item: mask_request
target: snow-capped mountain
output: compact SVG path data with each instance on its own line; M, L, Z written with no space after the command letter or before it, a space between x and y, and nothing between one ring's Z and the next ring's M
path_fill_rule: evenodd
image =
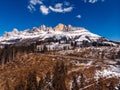
M101 36L100 36L96 34L92 33L86 29L81 27L74 27L70 25L67 26L63 24L58 24L55 28L49 27L44 26L46 25L41 25L39 28L35 27L31 30L18 31L17 29L13 29L13 31L11 32L5 32L4 36L0 37L0 44L13 44L18 43L23 41L27 42L25 41L33 42L38 40L39 41L43 41L47 39L51 39L51 38L55 40L60 40L64 38L67 40L77 41L78 42L82 41L95 42L100 41L104 43L112 44L116 45L115 44L114 42L108 42L110 41L106 39Z

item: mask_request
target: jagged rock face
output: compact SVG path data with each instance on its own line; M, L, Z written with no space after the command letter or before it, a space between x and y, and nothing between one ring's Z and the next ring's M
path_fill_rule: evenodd
M52 27L48 27L47 26L46 31L48 31L48 33L50 33L54 32L54 29Z
M67 29L68 27L68 31L69 31L73 28L72 27L71 25L68 25Z
M66 26L65 25L60 23L61 24L58 24L55 28L54 27L55 31L62 31L66 29Z
M10 36L8 32L5 32L4 35L4 37L9 37Z
M45 25L41 25L40 28L40 30L46 30L46 26Z
M61 24L59 24L53 29L56 31L68 31L72 30L72 26L70 25L66 26L66 25L59 23Z
M40 29L35 27L35 29L34 27L32 31L39 32L40 30Z
M18 29L14 28L12 32L6 32L4 33L4 37L9 37L14 35L18 35L19 33Z
M12 33L17 34L19 33L18 29L14 28L12 32Z

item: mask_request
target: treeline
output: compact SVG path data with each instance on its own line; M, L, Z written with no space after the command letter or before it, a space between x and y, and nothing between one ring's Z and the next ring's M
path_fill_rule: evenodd
M52 41L48 40L50 41L44 41L44 42L39 41L35 43L28 45L24 45L26 44L17 46L15 45L5 45L5 47L0 49L0 65L3 64L4 64L11 61L16 60L17 54L20 53L33 53L38 52L43 53L49 51L47 47L46 48L46 44L48 44L48 42L50 43ZM120 58L120 49L117 53L117 54L114 52L109 53L111 54L110 58L113 59ZM86 47L91 45L87 42L85 40L84 42L83 40L83 45L81 46ZM74 47L73 49L77 46L77 42L71 42L71 46ZM41 50L37 50L37 45L42 45L45 47L40 47ZM98 43L94 42L92 46L94 46L98 45ZM105 55L104 51L103 53L102 51L102 57L106 56ZM69 48L68 49L70 48L67 47L63 48L63 50L68 50L65 48Z
M23 54L27 53L25 54L34 53L40 52L38 53L44 53L48 51L46 45L43 44L46 42L38 42L34 43L27 45L28 44L24 45L26 44L22 45L5 45L4 48L0 48L0 65L6 64L6 63L11 61L16 60L17 55L21 53L21 55L25 55ZM37 50L36 46L37 48L37 45L42 45L42 43L44 47L43 47L41 51Z
M29 45L18 46L12 45L5 45L5 47L1 49L0 50L0 66L2 64L6 64L6 63L11 61L16 60L17 54L20 53L22 54L27 53L34 53L36 48L36 44L33 44Z

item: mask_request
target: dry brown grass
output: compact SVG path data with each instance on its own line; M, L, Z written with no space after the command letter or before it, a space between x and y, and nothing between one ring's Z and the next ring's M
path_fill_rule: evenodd
M97 66L97 67L92 65L92 66L87 67L83 65L79 66L72 65L71 61L73 61L77 59L76 57L74 60L74 56L63 56L46 54L42 54L36 53L37 54L30 53L32 54L25 54L24 52L24 56L22 53L19 53L16 59L12 62L10 62L4 65L4 67L0 66L0 90L15 90L14 87L19 83L22 81L24 83L26 83L27 75L28 77L29 72L34 71L36 71L37 75L37 81L40 80L40 77L45 77L46 73L48 72L52 72L54 71L54 67L57 61L64 61L64 62L67 67L67 73L68 71L65 83L66 81L66 86L68 89L69 90L70 85L69 84L69 83L72 79L72 74L75 72L79 73L83 73L86 77L88 79L93 77L95 70L99 70L104 66ZM104 83L108 83L112 81L115 83L118 83L116 79L117 78L106 80L105 79ZM91 81L85 84L86 85L90 85L88 84L93 83L96 82L92 79L89 80ZM95 87L94 86L94 85L84 90L92 90L91 88ZM84 60L80 58L79 60L87 61L85 58ZM7 89L8 88L10 89Z

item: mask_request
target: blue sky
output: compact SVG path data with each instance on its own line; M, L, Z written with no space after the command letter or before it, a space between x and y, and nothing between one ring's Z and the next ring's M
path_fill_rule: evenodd
M6 31L12 31L13 28L17 28L18 30L22 30L34 27L38 27L43 24L47 25L45 26L50 26L55 27L58 23L62 23L67 25L70 24L74 26L79 26L84 27L92 32L108 38L109 39L115 40L119 40L120 41L120 0L65 0L67 1L63 0L1 0L0 5L0 35L4 35L2 34Z

